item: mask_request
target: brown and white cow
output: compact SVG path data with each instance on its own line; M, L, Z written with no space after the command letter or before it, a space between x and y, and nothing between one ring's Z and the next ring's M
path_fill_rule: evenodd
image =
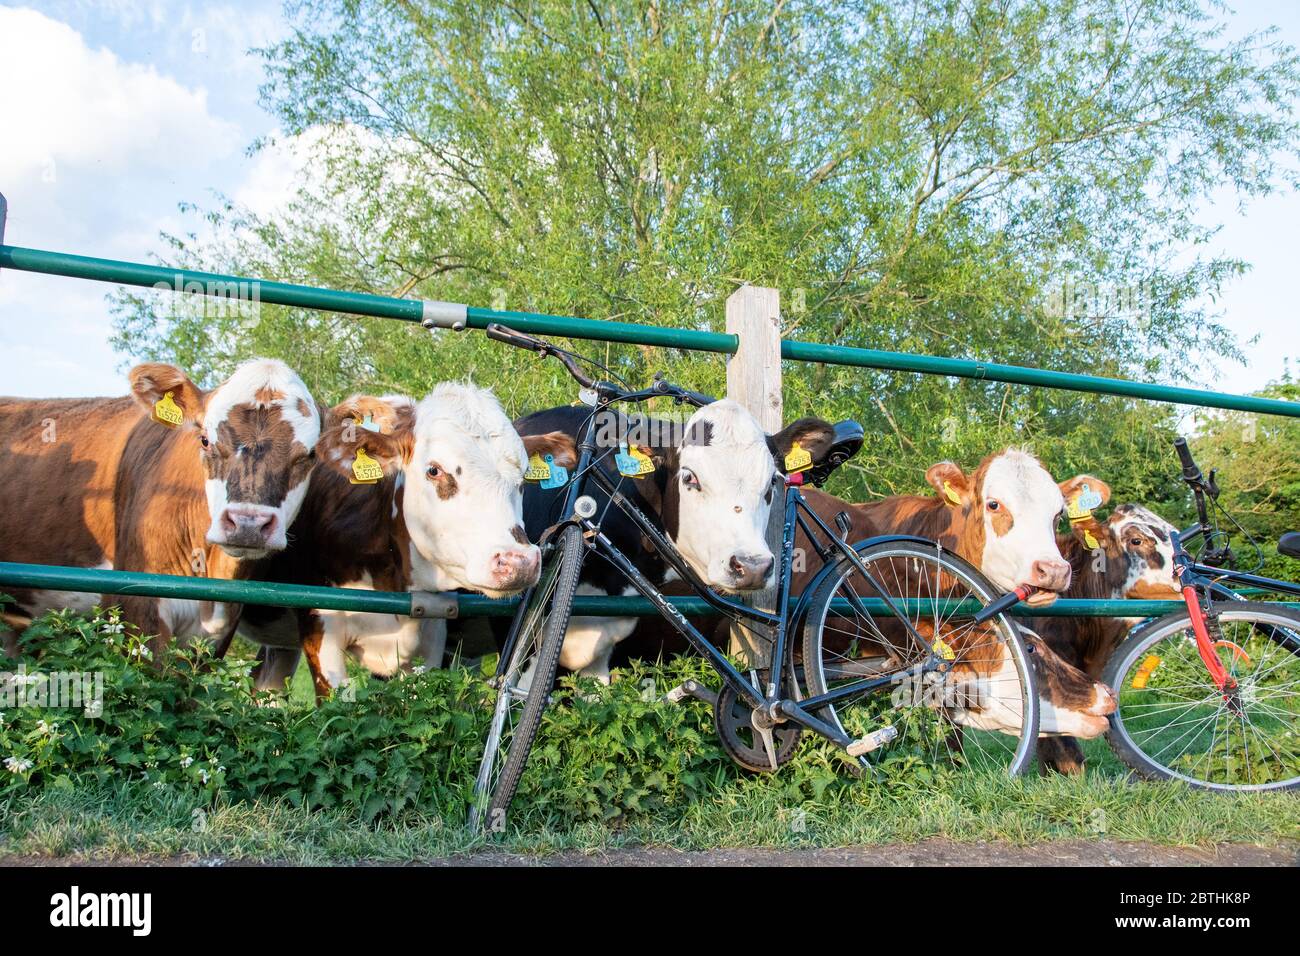
M0 560L229 578L246 577L253 561L285 548L288 531L306 495L322 421L317 405L301 379L283 362L261 359L242 364L224 383L205 393L175 366L158 363L139 364L129 372L130 397L34 400L0 398L0 430L7 446L0 460L0 482L6 489L6 506L0 510ZM125 619L162 644L174 636L223 633L235 625L230 609L191 601L125 596L120 599ZM21 628L45 610L62 606L86 610L102 601L100 595L19 590L5 622ZM160 400L177 407L184 420L172 429L150 418Z
M951 462L936 463L925 474L935 494L894 496L846 508L854 525L848 540L860 540L873 534L908 533L937 541L977 567L993 584L1007 591L1026 583L1039 589L1025 602L1033 607L1050 604L1070 587L1072 568L1059 549L1055 530L1069 500L1086 484L1107 500L1109 487L1094 476L1080 475L1058 483L1030 452L1010 447L989 456L970 475ZM1103 734L1116 702L1107 688L1062 658L1034 634L1027 639L1040 689L1040 734L1066 733L1083 738ZM814 490L806 495L820 514L846 510L844 503Z
M884 534L910 534L937 540L982 570L997 585L1009 589L1023 582L1051 590L1032 599L1039 605L1051 603L1070 582L1070 567L1056 548L1055 529L1068 495L1073 495L1085 482L1107 497L1110 489L1093 477L1082 475L1058 484L1028 452L1009 449L989 457L969 476L951 462L931 466L926 475L936 494L898 496L864 504L852 504L815 489L804 489L805 498L820 518L833 528L835 516L843 511L850 520L849 541L858 541ZM1040 732L1095 736L1103 732L1114 702L1107 689L1052 652L1042 639L1030 636L1031 659L1040 688ZM643 622L623 650L631 656L648 656L681 650L685 644L655 619ZM799 594L821 568L815 557L792 575L791 594ZM1014 714L957 715L973 726L982 721L1006 721L1008 731L1019 728ZM716 640L725 640L725 627L715 632L718 620L696 622ZM801 528L795 541L807 556L816 554Z
M294 544L262 569L267 580L392 591L466 589L498 597L516 593L536 581L540 553L523 532L522 478L531 453L550 454L557 465L571 468L576 462L572 439L560 433L520 437L491 391L464 384L444 383L418 403L409 398L356 396L335 407L334 416L359 424L368 420L375 430L358 427L330 432L321 442L321 458L340 463L352 462L359 447L385 468L376 485L358 485L333 472L315 477L293 532ZM292 671L300 645L306 654L319 696L344 683L348 656L359 661L377 676L389 676L419 657L435 667L441 663L445 623L384 614L304 610L291 614L270 609L245 608L243 634L273 650L257 680L259 688L277 687Z
M1071 532L1057 538L1061 551L1073 568L1072 582L1064 597L1084 599L1177 599L1181 596L1172 568L1172 525L1139 504L1120 504L1104 522L1091 515L1072 523ZM1108 659L1135 623L1134 619L1099 617L1056 618L1044 617L1023 621L1026 630L1037 635L1058 656L1095 680L1100 678ZM1081 773L1085 763L1082 749L1072 737L1064 736L1040 740L1038 755L1043 768L1069 774Z

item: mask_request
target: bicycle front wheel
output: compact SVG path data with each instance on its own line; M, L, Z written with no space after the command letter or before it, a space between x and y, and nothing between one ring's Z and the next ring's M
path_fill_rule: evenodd
M1300 613L1263 602L1212 603L1206 619L1219 659L1237 687L1219 692L1199 654L1189 614L1185 611L1168 615L1134 633L1113 653L1102 679L1118 694L1118 708L1110 719L1109 743L1119 759L1143 776L1154 779L1176 779L1198 788L1228 791L1290 790L1300 787Z
M1005 613L977 626L970 615L999 596L993 585L971 564L933 543L890 541L864 547L858 554L867 578L843 555L815 592L806 613L803 636L803 666L808 696L816 697L870 678L889 678L889 682L873 693L851 695L821 709L818 716L856 738L889 723L900 735L880 753L948 767L1007 776L1023 774L1033 762L1039 722L1039 702L1031 663L1018 628ZM881 608L886 596L900 610L901 618Z
M506 646L508 659L495 677L497 696L469 811L469 827L486 832L504 832L507 812L516 791L540 724L543 711L553 686L584 554L581 529L571 525L565 527L544 557L538 583L528 591L515 618Z

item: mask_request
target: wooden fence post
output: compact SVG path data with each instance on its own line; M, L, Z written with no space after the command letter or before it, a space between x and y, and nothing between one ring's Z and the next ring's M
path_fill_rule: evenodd
M739 350L727 359L727 397L736 401L748 410L769 434L781 430L783 419L779 290L745 285L728 297L726 304L726 332L739 336ZM733 625L728 650L744 659L748 666L758 668L767 666L767 644L756 640L751 630ZM784 495L778 490L773 497L773 505L767 531L767 540L775 555L779 551L784 514ZM758 592L747 602L759 607L774 609L776 601L775 588Z

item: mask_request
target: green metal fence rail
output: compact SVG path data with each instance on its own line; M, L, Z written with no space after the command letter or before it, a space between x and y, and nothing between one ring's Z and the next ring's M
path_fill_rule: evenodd
M500 311L453 303L392 297L68 254L3 244L4 199L0 195L0 268L230 299L250 296L263 303L412 322L431 328L481 329L496 321L527 333L726 354L738 351L738 336L696 329L679 329L524 312ZM910 354L786 339L780 344L783 359L983 380L1300 418L1300 403L954 358ZM0 562L0 586L301 607L412 615L412 594L5 563ZM1060 600L1046 609L1015 608L1014 613L1026 616L1158 616L1183 606L1177 601ZM643 597L576 597L575 614L642 616L657 613ZM516 603L456 593L449 616L498 616L511 614ZM697 596L670 599L686 614L708 613L708 605Z
M443 326L481 329L491 322L500 322L527 333L729 354L738 350L737 336L700 330L669 328L523 312L500 311L456 304L351 292L111 260L5 245L0 245L0 269L10 269L227 298L232 287L255 284L259 302ZM782 340L781 357L791 360L976 379L1300 418L1300 403L970 360L787 340Z
M188 600L204 600L296 608L317 608L413 616L412 594L406 593L235 580L0 562L0 587L87 592L105 595L147 596ZM1020 616L1154 617L1183 608L1183 602L1172 600L1083 600L1061 599L1050 607L1036 609L1018 605L1011 613ZM574 615L623 616L653 616L658 613L649 600L639 597L577 596L574 600ZM519 599L492 599L478 595L444 592L437 596L445 599L446 617L508 616L513 614ZM713 611L704 599L692 596L673 596L668 599L686 615L706 615ZM882 601L867 600L866 610L887 613ZM921 611L930 608L931 600L916 600ZM1284 605L1300 610L1300 601ZM943 614L955 610L944 606Z

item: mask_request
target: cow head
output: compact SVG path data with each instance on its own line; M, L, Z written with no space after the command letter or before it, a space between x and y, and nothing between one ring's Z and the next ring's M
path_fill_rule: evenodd
M735 401L723 400L698 409L687 422L680 447L655 450L656 480L663 500L659 503L666 533L695 572L711 587L726 592L753 590L767 586L773 577L774 557L765 540L778 468L795 441L818 463L828 453L834 433L831 424L816 418L802 418L775 435L766 435L754 417Z
M1177 599L1181 594L1179 584L1173 570L1173 549L1171 533L1176 532L1174 526L1146 508L1135 504L1121 504L1114 509L1106 524L1107 528L1127 562L1127 575L1123 585L1122 597L1136 599Z
M136 366L128 375L134 399L150 411L170 393L170 401L184 413L183 427L197 435L211 522L206 538L234 558L258 558L287 546L287 531L297 514L307 490L322 421L316 404L304 383L286 364L275 360L257 359L242 364L225 382L207 393L200 391L183 371L169 364L149 363Z
M985 459L971 476L950 461L933 465L925 475L938 496L947 506L960 509L963 515L961 553L978 556L979 568L993 583L1007 591L1026 584L1038 589L1027 603L1038 606L1050 603L1071 584L1071 568L1058 549L1055 531L1066 501L1086 483L1101 495L1103 502L1109 498L1109 488L1097 479L1083 474L1058 484L1031 453L1011 447Z
M1034 671L1040 699L1040 734L1061 734L1088 739L1099 736L1108 729L1108 716L1116 710L1116 698L1105 685L1093 679L1055 653L1039 635L1023 626L1022 632Z
M571 468L577 463L573 439L558 433L520 438L493 394L467 384L442 383L417 404L403 408L396 399L366 399L373 423L392 422L373 431L349 427L346 420L321 436L322 457L330 466L350 474L359 447L388 474L400 476L402 517L411 540L413 580L417 587L436 590L463 588L498 597L511 595L537 582L541 553L525 536L522 518L522 484L528 458L533 451L552 455L556 464ZM392 404L391 412L378 406Z

